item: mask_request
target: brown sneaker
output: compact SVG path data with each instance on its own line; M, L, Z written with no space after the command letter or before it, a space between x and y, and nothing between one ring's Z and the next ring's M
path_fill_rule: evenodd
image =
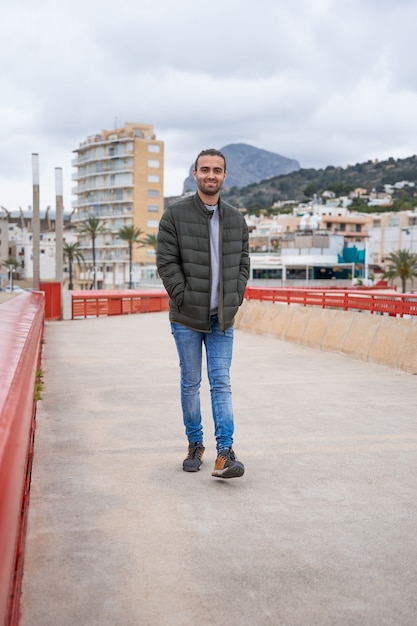
M244 465L236 459L236 457L232 449L223 449L219 452L212 472L212 476L227 479L225 478L241 477L244 473Z
M205 449L202 443L196 442L192 444L189 444L187 457L183 460L183 470L189 472L195 472L199 470L202 464L202 459Z

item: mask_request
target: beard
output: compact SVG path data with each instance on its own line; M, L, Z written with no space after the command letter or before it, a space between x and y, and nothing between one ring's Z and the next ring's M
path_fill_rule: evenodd
M217 182L217 181L210 184L207 184L202 181L197 180L197 188L204 194L209 196L211 195L215 195L219 192L222 187L223 181L221 182Z

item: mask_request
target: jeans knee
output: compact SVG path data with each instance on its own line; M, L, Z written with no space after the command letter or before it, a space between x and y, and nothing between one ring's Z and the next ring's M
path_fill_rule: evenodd
M210 381L210 388L212 392L216 393L231 393L231 388L230 381L229 377L213 377Z

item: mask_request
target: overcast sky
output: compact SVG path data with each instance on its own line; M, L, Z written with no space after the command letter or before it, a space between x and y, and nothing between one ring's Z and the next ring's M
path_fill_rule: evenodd
M0 0L0 204L10 209L32 205L32 152L40 155L40 207L55 206L54 168L63 168L65 209L70 209L72 201L72 152L87 136L131 122L153 124L157 138L165 142L165 196L179 195L191 164L200 149L242 142L298 160L302 167L344 166L376 158L403 158L417 153L417 0L409 0L231 0L124 0L120 4L114 0Z

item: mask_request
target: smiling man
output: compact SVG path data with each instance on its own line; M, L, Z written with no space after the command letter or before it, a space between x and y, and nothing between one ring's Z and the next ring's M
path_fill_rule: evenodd
M170 297L170 323L179 358L181 402L185 431L188 441L188 453L183 462L183 470L194 473L200 469L205 451L200 403L200 390L202 375L202 345L205 347L217 456L212 475L221 478L232 478L244 475L244 464L237 460L233 447L234 423L230 379L234 333L233 325L235 316L243 299L249 271L248 230L245 220L239 211L220 199L220 191L226 177L226 160L222 153L214 149L207 149L198 154L193 172L197 187L197 193L171 204L160 220L157 249L157 265L159 274Z

